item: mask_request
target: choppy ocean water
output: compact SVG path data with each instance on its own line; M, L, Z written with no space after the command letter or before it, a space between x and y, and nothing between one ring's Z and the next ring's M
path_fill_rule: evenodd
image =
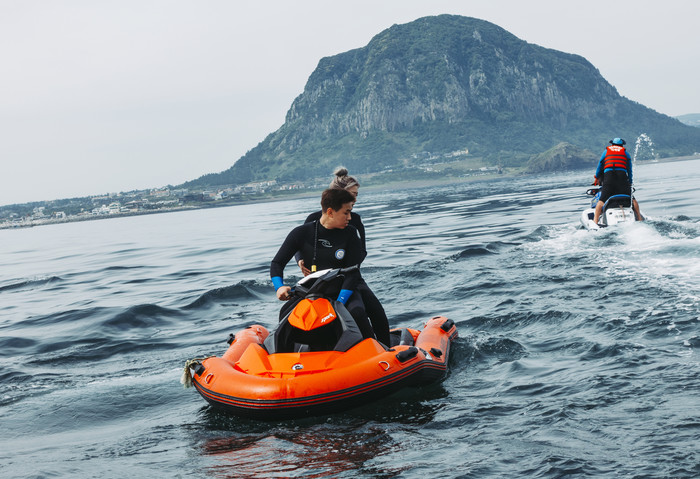
M700 477L700 189L700 160L637 166L637 197L648 221L595 232L580 230L577 217L589 201L583 194L593 175L589 172L476 182L448 186L386 191L361 191L357 209L366 224L369 255L363 267L364 277L384 304L392 326L418 327L436 313L455 320L460 336L453 346L450 373L442 384L403 391L375 404L333 415L287 422L259 422L230 417L213 409L192 389L183 389L179 380L186 359L224 352L228 335L254 322L273 327L279 306L268 279L269 262L287 233L317 207L317 198L0 231L0 431L0 476L5 477L410 477ZM286 276L299 275L290 263Z

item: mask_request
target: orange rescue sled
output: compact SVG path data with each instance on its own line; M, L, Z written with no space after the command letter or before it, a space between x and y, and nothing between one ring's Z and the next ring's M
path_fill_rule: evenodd
M185 368L186 378L209 403L240 416L262 419L279 419L320 415L351 408L387 395L403 387L427 384L442 379L446 373L451 343L458 336L453 320L438 315L428 321L422 331L407 328L391 331L391 346L384 346L373 338L363 339L354 321L342 303L330 300L328 296L318 293L318 288L305 289L302 283L312 281L305 278L295 288L296 294L303 297L281 322L271 335L264 326L255 325L242 330L230 339L230 346L223 356L189 361ZM316 278L331 274L336 279L343 270L316 272Z

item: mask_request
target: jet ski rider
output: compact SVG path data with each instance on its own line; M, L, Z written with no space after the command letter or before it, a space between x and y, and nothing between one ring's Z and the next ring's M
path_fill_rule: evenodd
M289 292L291 288L283 284L283 271L290 259L299 251L306 265L311 265L314 270L342 268L360 264L363 258L363 250L359 233L355 227L349 225L351 213L355 198L351 193L343 189L326 189L321 196L322 215L318 221L306 223L293 229L288 235L271 262L270 276L278 298L284 301L290 299ZM361 277L358 271L346 275L337 299L339 302L343 303L356 322L364 338L374 338L374 333L368 319L360 294L353 294Z
M384 309L381 303L361 276L356 287L356 293L360 294L368 316L375 334L378 341L386 345L390 344L389 322ZM356 178L348 174L348 169L339 166L334 172L333 178L328 188L333 189L344 189L351 193L357 199L360 185ZM355 227L360 235L362 246L362 260L367 256L365 229L359 214L352 210L349 224ZM310 269L306 268L300 253L296 253L296 260L304 276L311 273ZM322 210L309 215L304 223L316 221L322 216Z
M624 146L626 142L620 138L614 138L604 152L601 157L594 176L594 185L602 185L600 197L596 205L594 214L593 223L597 225L605 203L612 195L622 194L631 196L632 191L631 188L633 178L632 165L632 161ZM635 219L639 221L643 220L636 199L632 198L632 207L635 215Z

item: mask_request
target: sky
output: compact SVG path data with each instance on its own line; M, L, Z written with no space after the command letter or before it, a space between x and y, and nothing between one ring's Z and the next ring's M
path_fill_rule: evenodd
M425 16L447 13L478 18L492 22L530 43L586 57L623 96L670 116L700 112L700 2L696 0L582 0L355 0L344 2L324 0L98 0L0 0L0 205L78 197L176 185L208 173L223 171L283 124L287 111L321 58L366 46L375 35L395 24L403 24Z

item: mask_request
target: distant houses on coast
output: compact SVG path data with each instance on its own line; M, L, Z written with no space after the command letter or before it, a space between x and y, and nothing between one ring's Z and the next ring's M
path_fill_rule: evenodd
M294 194L301 194L312 191L320 191L328 186L328 178L324 177L311 178L304 182L283 183L273 180L254 182L243 185L222 186L215 189L193 189L168 187L107 194L95 196L0 206L0 229L28 227L41 225L174 211L232 205L254 201L264 201L284 198ZM500 166L486 165L462 157L466 152L459 151L459 155L452 155L447 162L441 157L427 156L423 162L398 169L386 168L381 172L362 175L362 185L380 185L397 181L455 181L477 177L484 178L503 174L506 169ZM518 170L510 168L511 174Z
M216 189L198 190L166 187L155 189L141 190L78 198L0 207L0 229L27 227L49 224L143 214L147 214L230 204L247 201L277 193L281 194L320 187L316 183L310 184L295 183L291 184L280 184L272 180Z

